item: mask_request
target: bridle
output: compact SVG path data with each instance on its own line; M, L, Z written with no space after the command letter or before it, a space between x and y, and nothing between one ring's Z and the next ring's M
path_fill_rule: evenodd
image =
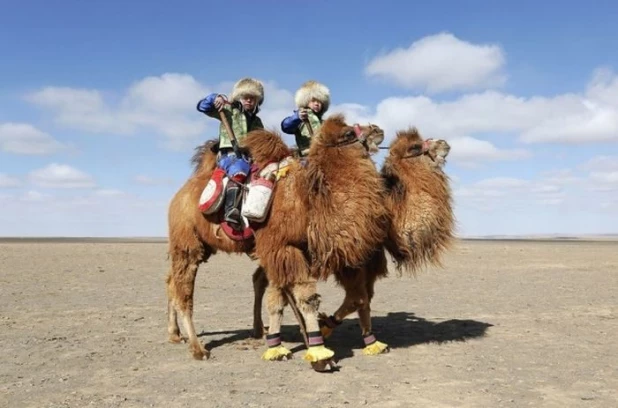
M436 160L432 156L428 154L430 142L434 140L430 138L426 139L422 142L414 144L410 147L414 148L413 152L407 155L401 156L402 159L418 157L427 154L433 162ZM380 146L379 149L388 149L391 147L385 146Z
M354 132L356 136L355 138L346 139L346 140L334 143L325 144L324 147L342 147L354 144L355 143L361 143L365 148L365 149L369 150L367 139L368 136L363 132L359 124L354 124L353 126ZM370 129L372 129L376 126L370 124Z

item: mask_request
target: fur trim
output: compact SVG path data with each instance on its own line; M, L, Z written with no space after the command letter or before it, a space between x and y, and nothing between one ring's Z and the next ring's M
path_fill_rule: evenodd
M306 82L296 91L295 98L295 102L298 108L302 108L307 107L310 101L314 98L320 101L323 105L322 114L328 110L330 103L330 90L324 85L316 81L311 80Z
M254 96L257 100L257 105L259 106L263 103L264 99L264 90L262 82L258 80L251 78L243 78L238 81L234 86L232 91L231 98L232 101L240 101L240 96L246 94Z

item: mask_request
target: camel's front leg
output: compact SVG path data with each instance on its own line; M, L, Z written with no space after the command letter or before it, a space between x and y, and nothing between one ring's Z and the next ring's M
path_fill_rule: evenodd
M326 369L328 365L332 365L332 359L335 353L324 346L323 338L320 331L318 321L318 313L320 301L320 296L317 292L317 285L315 280L308 281L294 284L292 288L292 292L301 313L305 321L309 347L304 357L304 359L312 363L313 368L317 371L322 371Z
M268 348L266 352L262 355L262 359L267 360L281 360L289 358L292 356L292 352L281 344L280 330L283 317L283 310L287 303L280 288L275 287L269 284L266 290L267 302L267 307L269 315L269 326L268 333L266 337L266 341Z
M370 355L380 354L388 351L388 345L377 341L372 331L371 318L371 308L370 304L374 293L374 286L376 278L373 269L363 268L350 273L344 273L338 276L339 283L344 287L345 293L345 297L343 303L332 316L328 317L322 314L321 329L324 337L328 337L332 332L333 328L340 324L344 318L356 311L358 312L359 319L364 345L363 354Z

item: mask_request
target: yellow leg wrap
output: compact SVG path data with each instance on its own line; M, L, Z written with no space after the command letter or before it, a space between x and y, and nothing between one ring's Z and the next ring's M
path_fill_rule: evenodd
M280 344L279 346L267 349L263 354L262 357L263 360L274 361L291 358L292 354L290 350Z
M361 351L365 355L376 355L388 352L389 348L387 344L377 341L372 344L368 346L367 346Z
M334 351L327 348L323 345L318 346L310 346L303 358L305 360L311 362L316 362L331 359L334 355Z

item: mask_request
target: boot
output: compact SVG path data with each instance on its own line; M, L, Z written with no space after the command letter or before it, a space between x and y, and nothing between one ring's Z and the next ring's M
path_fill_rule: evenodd
M237 207L240 202L240 187L235 182L230 181L227 186L225 194L224 213L224 221L228 222L229 225L236 230L242 230L243 226L240 209Z

